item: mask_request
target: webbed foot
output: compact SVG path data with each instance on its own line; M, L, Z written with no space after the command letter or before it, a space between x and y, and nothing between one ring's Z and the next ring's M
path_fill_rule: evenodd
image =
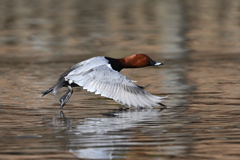
M60 107L60 108L64 108L63 107L67 102L70 98L73 92L73 90L71 86L69 84L68 86L69 90L67 91L65 95L63 95L60 99L60 104L61 102Z

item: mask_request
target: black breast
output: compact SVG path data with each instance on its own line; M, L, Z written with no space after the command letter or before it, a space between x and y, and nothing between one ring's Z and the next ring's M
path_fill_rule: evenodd
M119 62L118 60L113 58L108 57L104 57L109 61L109 63L113 69L119 72L123 69L123 67Z

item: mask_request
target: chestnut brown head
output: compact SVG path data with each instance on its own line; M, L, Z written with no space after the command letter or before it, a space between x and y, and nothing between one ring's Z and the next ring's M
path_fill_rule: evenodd
M138 68L147 66L162 65L164 64L157 62L156 62L153 60L148 56L144 54L136 54L134 55L120 59L120 61L122 64L124 68Z

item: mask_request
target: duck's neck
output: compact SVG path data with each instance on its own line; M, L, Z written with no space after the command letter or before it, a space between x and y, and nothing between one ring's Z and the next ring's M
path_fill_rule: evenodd
M125 58L120 58L122 59L117 59L118 63L121 64L122 68L136 68L133 66L133 62L132 62Z
M119 72L124 68L125 68L122 64L122 63L121 59L116 59L108 57L104 57L109 61L110 66L111 64L112 69L113 69Z
M109 58L111 57L104 57L108 60L110 65L111 65L113 69L119 72L124 68L138 68L146 66L143 62L143 65L140 61L140 64L137 59L134 59L135 54L134 56L133 54L133 56L131 56L119 59Z

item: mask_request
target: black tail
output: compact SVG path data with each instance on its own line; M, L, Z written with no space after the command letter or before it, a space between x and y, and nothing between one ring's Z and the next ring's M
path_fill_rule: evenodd
M55 86L56 85L53 86L47 90L43 92L42 93L42 97L51 92L52 92Z
M47 94L51 92L53 92L54 96L56 94L61 87L66 86L67 86L67 83L69 82L64 81L61 83L58 82L58 83L47 90L43 92L42 93L42 97Z
M68 82L66 81L60 81L54 86L53 91L54 96L58 91L58 90L64 86L67 86Z
M56 84L47 90L43 92L42 91L42 96L43 96L51 92L53 92L54 95L57 93L60 88L64 86L68 86L68 82L66 81L65 81L64 77L70 73L70 72L78 67L78 65L75 65L73 66L68 70L61 75L58 80ZM70 86L75 86L77 85L73 85L73 84Z

